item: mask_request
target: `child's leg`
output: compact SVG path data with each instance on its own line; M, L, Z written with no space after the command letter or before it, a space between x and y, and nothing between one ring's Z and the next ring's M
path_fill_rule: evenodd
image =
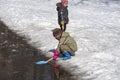
M64 32L66 29L66 22L64 25Z
M71 54L68 52L71 51L70 47L67 45L61 45L60 48L62 55L63 53L63 58L62 56L63 60L66 60L71 58Z
M60 48L61 53L64 53L68 51L68 52L72 52L69 46L67 45L61 45Z
M60 26L61 30L63 30L61 23Z
M61 30L65 31L66 29L66 22L64 25L60 24L60 26Z

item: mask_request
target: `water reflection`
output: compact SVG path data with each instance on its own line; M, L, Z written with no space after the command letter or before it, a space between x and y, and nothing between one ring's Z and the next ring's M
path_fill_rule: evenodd
M51 65L46 64L48 65L36 65L34 62L35 60L32 56L28 55L24 56L26 55L19 55L17 54L15 55L16 54L7 56L6 55L0 59L0 65L1 63L0 68L0 80L52 80L51 70L52 70L50 66Z

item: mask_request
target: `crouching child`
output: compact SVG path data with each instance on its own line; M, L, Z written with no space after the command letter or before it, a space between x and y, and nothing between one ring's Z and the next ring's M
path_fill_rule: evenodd
M53 59L56 60L56 59L59 55L60 58L61 56L63 60L66 60L71 58L71 56L74 56L76 51L77 51L77 45L75 40L70 36L68 32L64 32L64 31L58 28L55 28L53 31L53 35L59 42L57 47L54 51Z

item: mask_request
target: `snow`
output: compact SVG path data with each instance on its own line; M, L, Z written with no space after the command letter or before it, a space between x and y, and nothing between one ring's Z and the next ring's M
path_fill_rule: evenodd
M73 38L77 41L78 47L78 51L76 52L76 56L75 56L68 60L64 61L59 58L56 60L57 64L61 66L67 71L71 73L76 80L120 80L120 14L120 1L118 0L69 0L69 8L68 6L70 22L67 26L67 33L68 31ZM55 6L58 1L59 0L0 0L0 19L6 23L9 27L11 29L17 33L18 34L24 36L29 39L28 40L29 44L33 45L34 46L38 49L40 49L44 51L44 55L48 57L52 57L53 53L52 54L51 50L55 49L58 43L58 41L52 36L52 32L51 30L59 26L57 22L57 15L56 6Z

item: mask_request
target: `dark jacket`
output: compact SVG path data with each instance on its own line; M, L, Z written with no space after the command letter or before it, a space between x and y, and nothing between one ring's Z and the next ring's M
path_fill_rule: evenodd
M68 13L67 5L66 7L61 4L63 3L57 3L56 6L57 6L58 16L58 22L60 25L62 20L66 23L67 23L69 22Z
M68 32L63 32L61 37L59 41L59 43L56 50L61 51L59 52L63 52L63 54L67 51L72 52L70 53L75 53L77 50L77 45L75 40L70 36Z

